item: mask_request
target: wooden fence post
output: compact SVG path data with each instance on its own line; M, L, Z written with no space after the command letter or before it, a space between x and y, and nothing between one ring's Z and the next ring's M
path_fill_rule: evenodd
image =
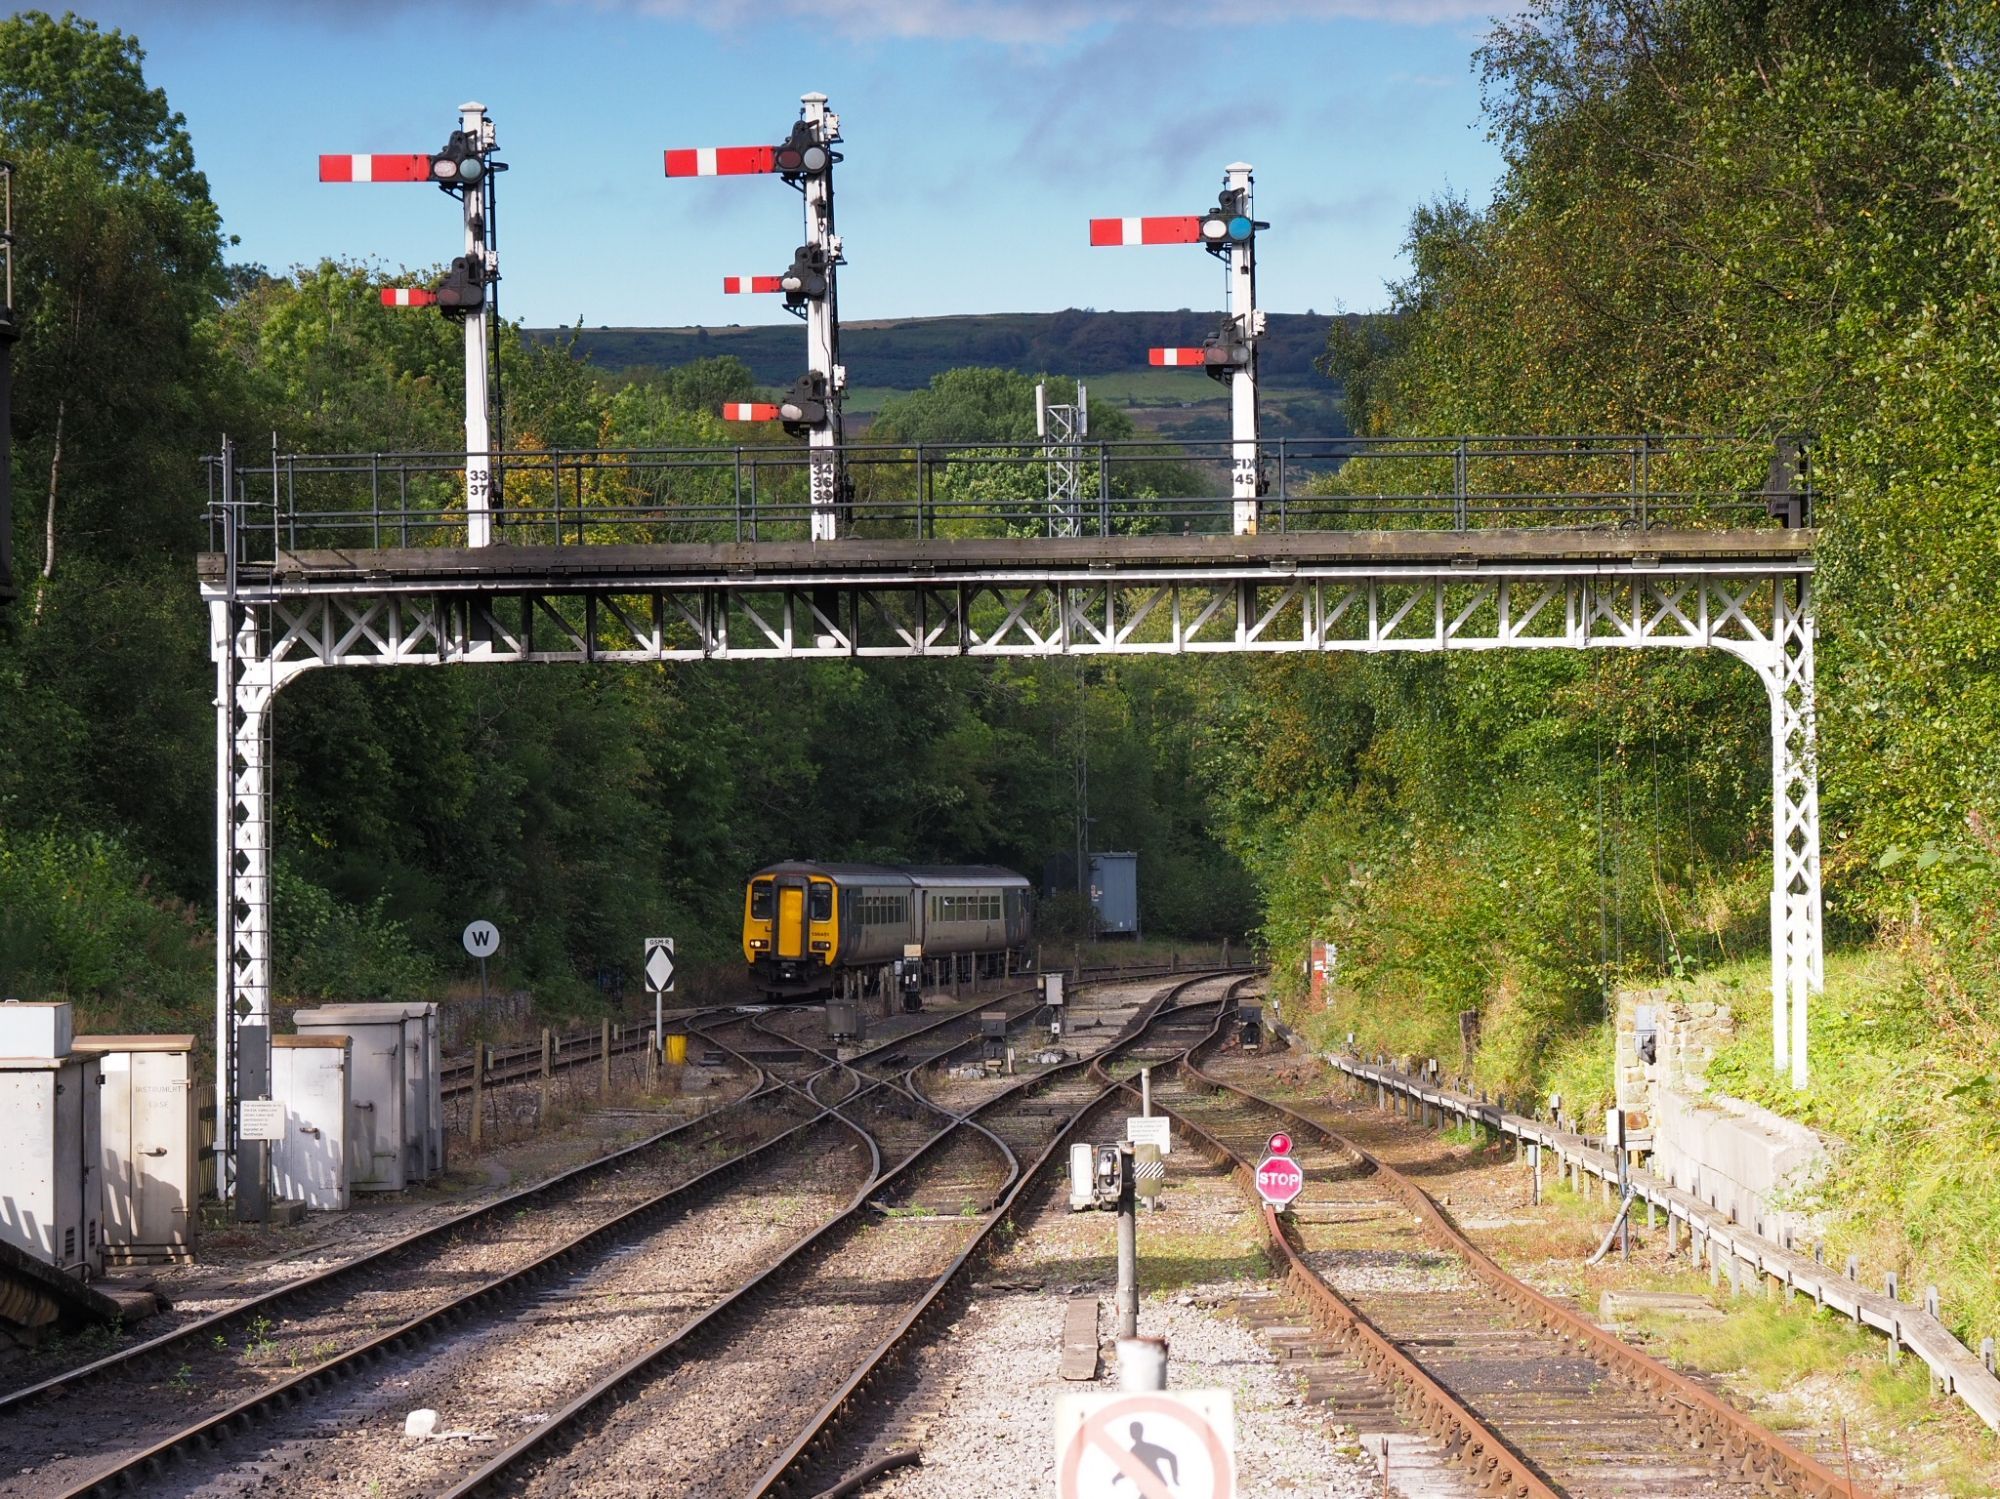
M487 1066L488 1046L483 1041L474 1044L473 1053L470 1136L471 1147L476 1151L481 1147L483 1135L484 1078Z
M547 1027L541 1029L541 1101L540 1124L546 1128L551 1102L554 1051L552 1031Z

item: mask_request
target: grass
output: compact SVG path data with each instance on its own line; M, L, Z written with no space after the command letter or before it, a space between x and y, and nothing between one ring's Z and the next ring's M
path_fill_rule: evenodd
M1872 1449L1899 1468L1903 1484L1954 1496L1991 1495L2000 1489L2000 1443L1966 1410L1931 1394L1927 1369L1911 1355L1889 1364L1882 1338L1803 1298L1792 1304L1749 1297L1721 1303L1729 1315L1720 1320L1695 1322L1655 1316L1635 1317L1632 1324L1651 1353L1673 1364L1709 1372L1725 1379L1732 1389L1755 1399L1758 1419L1778 1430L1815 1426L1824 1431L1844 1416L1856 1449ZM1706 1294L1706 1281L1696 1274L1660 1277L1665 1288Z
M1797 1093L1772 1070L1768 965L1750 962L1710 971L1680 987L1685 994L1728 1003L1738 1023L1737 1035L1709 1064L1707 1078L1719 1090L1763 1105L1840 1140L1839 1166L1804 1205L1825 1213L1829 1260L1858 1255L1864 1281L1880 1286L1883 1274L1893 1269L1912 1300L1929 1284L1940 1288L1943 1321L1970 1347L2000 1329L2000 1279L1990 1249L2000 1225L2000 1123L1991 1037L1938 1013L1912 965L1880 947L1827 955L1825 992L1811 1001L1810 1087Z
M1663 1290L1698 1295L1727 1313L1721 1320L1689 1321L1662 1315L1635 1315L1620 1325L1621 1335L1668 1364L1712 1378L1754 1409L1755 1418L1778 1431L1811 1428L1816 1436L1796 1439L1823 1454L1844 1415L1859 1459L1872 1454L1896 1471L1896 1492L1967 1496L2000 1494L2000 1441L1957 1401L1932 1394L1924 1364L1910 1354L1891 1365L1883 1338L1801 1297L1790 1304L1752 1292L1733 1298L1712 1289L1705 1273L1664 1258L1665 1229L1646 1230L1642 1215L1633 1221L1633 1259L1624 1263L1615 1254L1592 1268L1583 1263L1610 1223L1610 1207L1545 1177L1542 1206L1505 1227L1482 1230L1475 1237L1507 1267L1547 1292L1570 1296L1591 1316L1605 1289Z

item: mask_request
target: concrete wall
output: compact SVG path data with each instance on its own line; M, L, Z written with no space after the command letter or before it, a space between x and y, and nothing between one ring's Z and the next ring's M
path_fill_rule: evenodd
M1666 989L1621 992L1618 1001L1615 1083L1618 1103L1651 1138L1651 1169L1677 1187L1750 1229L1780 1242L1819 1236L1820 1224L1802 1204L1832 1162L1834 1144L1805 1127L1758 1106L1712 1090L1705 1077L1707 1064L1735 1030L1727 1006L1714 1002L1676 1000ZM1652 1022L1655 1059L1646 1063L1638 1050L1644 1021Z

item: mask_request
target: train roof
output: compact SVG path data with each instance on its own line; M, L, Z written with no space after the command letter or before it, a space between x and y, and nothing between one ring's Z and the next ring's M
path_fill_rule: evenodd
M750 878L772 874L814 873L830 877L837 883L867 883L926 887L978 885L1029 888L1031 884L1024 876L1000 866L899 866L859 863L825 863L810 861L785 861L756 870Z

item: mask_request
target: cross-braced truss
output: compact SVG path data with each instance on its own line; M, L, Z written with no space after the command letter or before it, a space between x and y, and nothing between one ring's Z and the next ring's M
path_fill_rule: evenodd
M1773 974L1776 1062L1804 1086L1806 997L1821 986L1819 851L1813 704L1813 623L1808 578L1795 557L1780 564L1721 560L1688 567L1523 565L1510 570L1385 567L1170 569L1095 577L1085 572L860 578L829 573L780 580L712 575L692 581L549 582L516 588L452 577L257 584L229 602L219 586L208 589L224 693L219 735L225 950L219 1015L268 1024L271 953L267 743L272 699L290 680L309 669L517 662L632 662L866 658L1640 648L1719 648L1757 670L1772 701L1774 821Z

